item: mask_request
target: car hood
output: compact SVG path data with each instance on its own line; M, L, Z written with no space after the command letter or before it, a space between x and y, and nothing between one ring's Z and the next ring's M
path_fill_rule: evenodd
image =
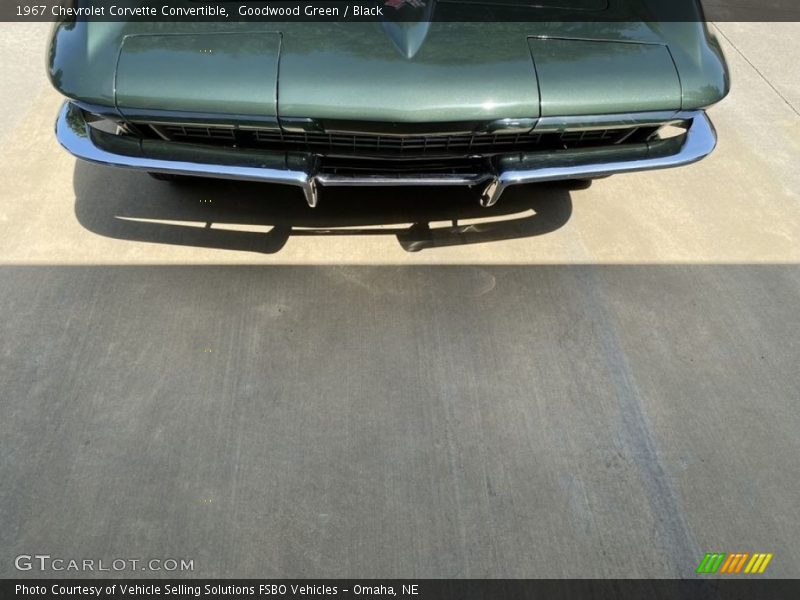
M480 121L537 117L547 115L698 108L713 103L726 94L728 85L722 54L702 23L669 23L641 21L551 22L425 23L424 29L389 27L382 22L308 23L77 23L56 25L50 51L50 79L64 94L87 103L117 107L125 116L142 116L162 110L222 120L236 117L409 122Z
M418 31L409 26L387 30L386 24L366 23L358 27L341 24L315 36L285 30L281 51L278 101L280 117L307 117L326 120L416 122L473 121L532 118L550 115L575 115L632 111L678 110L681 106L681 88L678 74L667 46L659 42L652 29L609 22L602 33L598 24L557 23L427 23ZM399 44L397 39L410 40L410 47Z

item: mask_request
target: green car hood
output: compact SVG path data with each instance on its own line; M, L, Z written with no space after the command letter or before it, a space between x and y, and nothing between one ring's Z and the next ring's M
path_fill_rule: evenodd
M50 51L49 72L54 85L66 95L92 105L109 108L131 118L152 115L165 118L240 120L243 116L255 121L300 118L402 122L484 121L505 118L533 118L543 115L572 115L700 108L720 100L728 91L727 71L718 45L703 23L668 23L639 21L619 22L425 23L425 30L387 31L386 23L72 23L55 25Z
M279 108L281 116L345 120L415 122L494 120L502 118L527 118L539 116L539 101L536 75L523 26L511 25L512 31L502 35L503 43L485 45L469 30L481 26L477 24L425 23L424 40L412 57L396 43L399 36L391 36L380 23L364 23L357 26L338 25L319 37L308 37L294 31L286 31L281 56L281 73L279 87Z
M540 116L592 115L616 112L680 110L682 99L680 79L668 47L656 39L587 41L589 32L569 32L562 27L557 38L544 25L527 23L430 23L424 42L411 58L375 23L360 27L344 27L312 45L302 36L285 33L280 62L279 112L282 117L310 117L320 119L411 122L452 121L488 121L505 118L534 118ZM487 45L478 42L488 35L499 42Z

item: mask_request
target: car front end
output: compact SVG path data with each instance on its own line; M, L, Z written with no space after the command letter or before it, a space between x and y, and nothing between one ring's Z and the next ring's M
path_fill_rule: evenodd
M287 184L301 188L308 204L315 207L322 189L333 186L411 186L464 185L477 189L481 204L492 206L508 186L541 181L596 178L619 173L679 166L700 160L714 149L717 137L704 109L722 99L729 90L728 72L719 45L700 19L680 22L647 21L387 22L198 23L76 22L55 25L48 66L52 82L67 98L55 128L61 145L81 159L160 174L215 177Z

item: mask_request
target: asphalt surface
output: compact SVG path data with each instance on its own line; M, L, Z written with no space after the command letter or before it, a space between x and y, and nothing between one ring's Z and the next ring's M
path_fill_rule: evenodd
M734 79L734 93L711 113L720 134L719 150L705 162L675 171L615 177L582 189L556 185L515 189L489 213L461 190L335 190L312 212L294 189L221 183L169 186L136 174L77 163L53 141L52 123L60 101L42 74L44 26L0 24L0 410L0 577L44 575L14 570L16 555L41 553L68 559L193 559L195 577L689 577L706 551L775 553L766 576L800 577L800 196L800 82L795 78L800 24L720 24Z

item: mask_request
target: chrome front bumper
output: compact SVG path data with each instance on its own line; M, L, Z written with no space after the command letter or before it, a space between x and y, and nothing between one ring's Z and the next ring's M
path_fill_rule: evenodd
M678 112L670 118L674 122L691 122L685 133L675 137L639 144L577 150L516 154L499 157L495 162L495 171L468 175L431 174L387 176L344 176L317 172L313 156L288 158L279 154L260 157L250 154L248 160L236 161L237 154L226 151L209 152L203 157L193 155L181 157L177 150L173 156L162 147L152 146L135 138L123 137L100 131L88 125L81 110L71 102L66 102L60 112L56 125L56 138L71 153L81 159L107 165L171 174L233 179L292 185L301 188L310 207L317 206L320 186L449 186L453 185L482 186L481 203L485 207L495 204L505 189L513 185L560 180L590 178L638 171L675 167L696 162L712 152L716 144L716 133L704 111Z

